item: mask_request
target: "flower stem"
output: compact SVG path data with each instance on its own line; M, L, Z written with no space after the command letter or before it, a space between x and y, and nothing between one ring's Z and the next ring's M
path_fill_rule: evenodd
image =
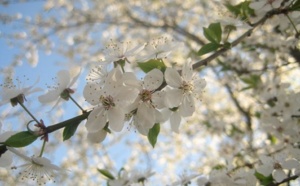
M70 94L69 97L76 105L76 107L77 105L84 114L86 112L75 100Z
M22 107L32 118L34 120L38 123L40 123L31 113L22 102L18 100L18 102Z
M294 29L295 30L297 35L299 35L300 34L295 25L294 22L293 22L288 14L285 14L285 15L288 19L292 25Z
M40 154L39 153L39 157L42 157L43 153L45 148L46 140L43 140L43 143Z

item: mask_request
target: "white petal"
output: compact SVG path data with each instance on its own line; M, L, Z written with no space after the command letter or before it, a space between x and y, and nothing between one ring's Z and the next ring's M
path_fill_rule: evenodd
M152 99L152 104L153 104L155 108L160 109L164 108L166 107L165 102L165 92L159 91L157 91L153 93L152 96L151 101Z
M13 147L9 147L7 146L6 148L13 153L22 158L25 160L30 162L31 160L31 158L23 154L14 148Z
M57 77L59 85L59 88L57 88L61 90L61 91L67 88L70 88L68 87L67 87L70 82L70 73L66 70L62 70L57 73Z
M126 52L126 57L129 56L139 53L140 51L144 49L146 44L144 44L140 46L139 45L131 49Z
M179 113L177 112L173 112L171 115L170 120L171 128L173 132L179 133L179 128L181 120L181 117Z
M100 130L96 132L89 132L87 136L87 138L90 142L95 143L99 143L103 141L106 137L107 136L107 132L106 131L101 129L102 130Z
M32 161L40 165L44 165L42 166L46 169L49 168L47 169L58 170L62 170L61 168L53 164L52 164L50 160L44 157L32 157Z
M126 87L120 87L117 94L115 97L115 103L119 105L117 106L123 106L121 107L125 108L134 102L138 96L139 92L137 89L130 88Z
M147 74L144 79L144 88L151 91L151 90L155 90L156 89L162 84L163 80L163 74L160 70L156 69L154 69L147 73Z
M165 122L168 118L167 115L168 117L168 113L163 110L159 111L159 110L154 109L155 113L155 119L156 117L155 123L161 123Z
M12 162L12 157L13 155L10 151L6 151L5 153L1 155L0 160L0 167L6 167L10 166Z
M83 95L87 102L88 101L90 104L95 105L96 105L100 103L100 99L99 101L100 96L99 92L101 92L101 87L97 84L86 84L86 86L84 88Z
M56 101L59 97L62 92L61 92L58 90L54 90L50 91L45 94L38 97L38 100L42 103L50 103Z
M165 72L165 77L166 83L170 86L175 88L179 88L182 84L182 79L178 72L179 71L175 71L177 70L171 68L167 68Z
M85 127L86 125L87 131L91 132L95 131L99 131L97 130L104 128L105 124L106 126L107 118L107 114L104 108L100 107L96 107L89 115Z
M183 80L188 81L186 82L190 82L192 80L193 74L192 63L190 57L187 62L183 65L182 72L182 76Z
M156 118L155 117L155 109L150 105L146 103L143 103L138 106L137 114L138 122L138 123L143 126L143 127L148 129L152 128L155 123Z
M288 160L282 163L281 164L284 169L289 169L290 170L294 168L296 168L300 166L300 164L297 160L293 159L289 159L291 160Z
M111 108L111 109L107 111L109 123L109 127L113 130L117 132L120 132L122 129L124 125L124 121L125 115L124 110L119 107L115 107Z
M183 91L180 89L171 89L167 91L166 90L165 103L168 108L171 108L178 107L181 102L182 102L183 98Z
M257 168L257 172L261 173L262 174L267 177L268 176L270 176L273 170L272 164L266 164L268 165L263 165Z
M135 88L140 89L140 82L136 77L134 73L130 72L126 72L125 74L124 72L122 79L126 87L127 86Z
M195 107L193 97L189 96L191 95L187 95L183 97L183 100L181 105L179 109L180 113L183 117L185 117L193 115L194 111L195 111Z
M283 170L281 169L277 169L273 172L273 176L276 181L276 182L280 182L286 178L287 176Z
M76 66L74 67L70 70L70 74L72 78L73 77L70 83L69 83L67 88L71 88L72 85L73 87L73 85L77 80L79 77L81 73L81 69L82 70L80 67Z

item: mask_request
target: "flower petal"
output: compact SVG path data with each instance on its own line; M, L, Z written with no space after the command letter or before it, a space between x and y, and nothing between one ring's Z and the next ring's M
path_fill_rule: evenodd
M154 69L149 72L148 73L145 77L144 80L144 88L151 91L156 89L162 84L163 80L163 74L160 70L156 69Z
M276 169L275 171L274 169L273 176L273 177L276 181L278 183L285 179L287 176L285 172L281 169Z
M90 114L88 117L87 121L85 126L86 126L88 132L98 131L100 129L104 128L105 124L106 126L107 118L107 114L104 108L100 107L96 107Z
M60 90L53 90L51 91L50 91L45 94L38 97L38 100L42 103L49 103L53 102L58 99L61 93Z
M173 132L179 133L179 128L181 121L181 117L179 113L177 112L173 112L171 115L170 120L171 128Z
M65 89L70 87L67 87L70 82L70 73L66 70L62 70L57 73L57 77L59 85L58 84L59 88L58 88L61 92Z
M9 151L7 151L3 154L1 154L0 163L0 167L6 167L10 166L12 162L12 158L13 154Z
M150 105L146 103L143 103L138 106L137 114L136 115L138 124L143 126L144 128L148 129L152 128L155 123L156 118L155 117L155 109Z
M187 62L183 65L182 72L182 76L183 80L188 81L186 82L190 82L192 80L193 74L192 63L190 57Z
M113 130L117 132L120 132L122 129L124 125L125 114L123 110L119 107L115 107L111 108L111 109L107 111L109 123L109 127Z
M191 95L187 95L183 97L183 100L181 105L179 109L180 113L183 117L185 117L193 115L193 114L195 110L195 106L193 98Z
M70 70L70 74L72 78L73 77L71 81L66 88L71 88L72 85L73 87L73 85L77 80L79 77L81 73L81 69L82 70L79 66L75 66Z
M174 88L179 88L182 84L182 79L178 72L179 71L175 71L177 70L171 68L167 68L165 72L165 77L166 83L170 86Z
M96 132L89 132L87 136L87 138L90 142L95 143L99 143L103 141L106 137L107 136L107 132L106 131L101 129L102 130L100 130Z
M93 105L96 105L100 103L100 99L99 101L100 96L99 92L101 92L101 87L97 84L89 84L88 82L84 88L83 95L87 102L88 102Z
M183 98L183 90L179 89L171 89L167 91L166 92L165 100L164 100L167 107L170 108L178 107L181 102L182 102Z

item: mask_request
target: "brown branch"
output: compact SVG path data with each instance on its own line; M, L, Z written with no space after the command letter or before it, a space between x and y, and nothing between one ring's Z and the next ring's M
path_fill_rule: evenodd
M298 176L300 175L296 175L289 177L278 183L271 183L266 186L279 186L284 183L291 182L289 181L295 180L300 177Z

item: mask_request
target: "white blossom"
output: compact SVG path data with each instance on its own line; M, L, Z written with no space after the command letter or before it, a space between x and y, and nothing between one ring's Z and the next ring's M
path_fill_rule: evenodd
M156 39L154 39L148 42L145 48L145 51L146 55L141 56L140 59L143 62L145 62L151 59L161 59L165 58L169 55L170 55L172 51L176 48L180 46L180 43L176 42L173 40L167 37L160 37Z
M162 84L163 80L163 74L159 69L154 69L148 72L142 81L137 80L135 77L131 75L124 78L125 85L131 86L132 87L136 87L139 91L139 95L131 106L130 111L136 110L135 113L131 114L133 117L133 122L136 127L141 134L147 135L149 130L153 127L155 123L160 122L164 120L162 114L156 108L161 104L154 101L156 100L160 100L161 95L159 91L154 91Z
M22 103L25 101L26 101L26 96L36 92L41 91L41 89L39 88L34 88L34 87L37 83L39 80L38 78L35 83L31 86L27 86L25 87L23 83L21 86L21 82L20 79L16 79L17 84L15 85L12 79L7 79L6 82L0 85L1 89L0 94L1 99L0 104L0 106L10 102L12 105L13 106L17 105L18 101ZM16 99L18 100L14 100L15 99Z
M70 94L74 93L74 89L71 88L77 80L80 74L81 70L79 67L72 67L70 71L64 70L59 71L57 74L57 86L51 87L50 86L51 89L45 94L38 97L39 101L42 103L51 103L55 102L55 103L52 109L59 104L59 103L62 99L66 100L70 100L69 99Z
M123 42L115 43L111 41L112 42L108 45L106 47L103 51L105 58L103 62L108 63L116 62L120 60L124 60L129 62L129 58L134 56L138 54L140 51L144 49L145 45L146 44L133 46L131 42Z
M8 150L7 149L7 148L1 145L0 146L1 150L0 159L0 167L7 167L11 165L13 158L12 160L12 156L13 154ZM0 139L0 143L1 143L5 142L8 138L15 134L17 132L10 131L2 132L2 124L0 121L0 132L1 130Z
M127 111L129 105L136 98L138 93L137 90L123 86L121 80L123 75L120 68L114 68L109 74L106 82L103 88L96 84L87 84L84 89L84 96L89 103L96 106L89 115L86 123L86 127L89 132L97 132L105 127L106 123L109 122L109 126L112 130L117 131L121 131L124 124L125 114Z
M287 178L287 175L285 171L283 170L290 170L294 168L298 168L300 163L298 161L291 159L287 159L287 157L285 153L283 152L281 152L276 154L272 157L266 156L264 155L260 156L260 159L262 163L262 165L257 168L257 171L265 176L270 176L272 173L273 178L277 181L275 182L280 182L286 178Z
M190 116L194 113L195 109L195 100L199 100L206 84L205 80L199 78L198 74L193 73L192 64L190 59L184 64L181 77L177 70L171 68L167 68L165 72L165 77L166 83L173 89L167 89L165 97L165 104L170 108L175 108L175 111L179 111L173 116L177 119L171 119L171 123L173 131L178 132L178 128L180 123L178 119L180 116L185 117Z
M261 0L257 1L252 1L249 5L249 7L255 10L258 14L267 12L268 11L275 8L279 8L282 1L283 0Z
M9 150L27 162L19 166L13 166L12 169L20 169L19 173L22 180L29 179L36 182L40 185L45 184L50 181L56 182L55 181L55 177L59 175L60 174L65 172L65 170L61 168L56 165L52 164L52 162L48 159L44 157L36 156L29 157L13 148L9 147L8 146L8 150Z

